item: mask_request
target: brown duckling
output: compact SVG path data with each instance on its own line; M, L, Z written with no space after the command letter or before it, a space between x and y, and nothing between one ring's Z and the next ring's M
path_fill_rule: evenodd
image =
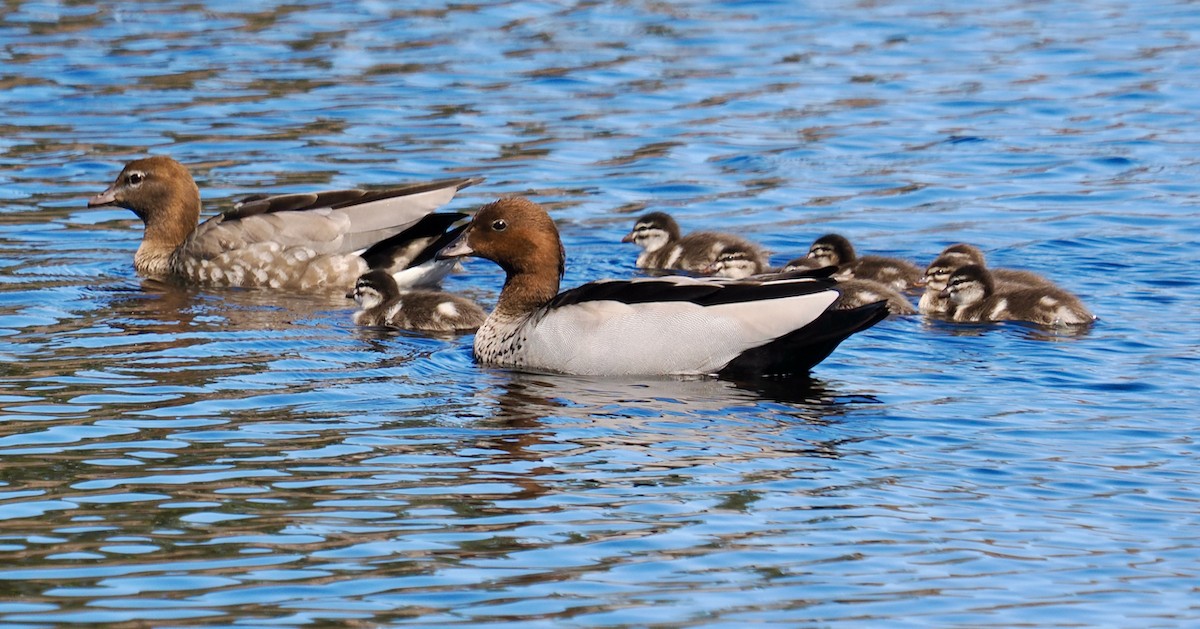
M952 303L951 317L954 321L967 322L1002 321L1022 321L1051 326L1065 326L1089 324L1097 318L1082 304L1078 298L1065 291L1051 286L1029 287L1010 285L998 287L991 274L985 267L973 263L961 267L952 274L941 295Z
M476 330L486 320L486 313L475 303L468 299L440 291L424 290L401 290L391 274L381 270L375 270L362 275L357 281L352 296L358 303L361 309L352 316L356 324L367 326L383 326L430 332L468 332Z
M815 260L823 266L836 266L839 270L835 277L873 280L902 291L917 285L922 275L921 270L913 263L897 258L872 255L858 256L854 248L846 238L838 234L827 234L815 240L806 256Z
M926 269L920 282L926 288L919 301L918 308L924 314L945 314L951 312L952 306L949 301L941 296L952 273L959 268L968 264L973 264L986 267L984 254L975 246L963 242L947 247ZM1045 278L1033 272L1013 269L996 268L989 269L994 282L1004 286L1049 287L1056 288L1054 284Z
M652 270L680 270L694 272L702 272L704 268L713 263L722 250L730 246L735 246L758 261L760 267L767 266L767 256L761 248L745 239L731 234L703 231L682 235L679 225L671 216L663 212L651 212L639 218L630 233L622 238L622 242L636 244L643 249L636 261L637 268Z
M850 309L879 301L886 301L891 315L910 315L918 313L907 297L892 287L873 280L854 278L838 279L837 290L842 294L835 303L833 308L842 309ZM780 271L789 272L821 268L821 264L814 258L803 257L789 261Z

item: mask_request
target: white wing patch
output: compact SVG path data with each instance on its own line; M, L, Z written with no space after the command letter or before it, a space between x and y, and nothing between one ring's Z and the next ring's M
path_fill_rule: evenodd
M680 245L676 244L672 248L667 258L661 266L664 268L674 268L681 257L683 252L683 248Z
M988 318L994 321L998 321L1006 319L1008 314L1007 310L1008 304L1007 299L1000 298L996 303L990 313Z

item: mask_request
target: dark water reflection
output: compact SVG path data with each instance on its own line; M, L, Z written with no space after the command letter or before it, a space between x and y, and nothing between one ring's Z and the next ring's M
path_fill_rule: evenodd
M1200 367L1195 348L1200 291L1196 7L1187 2L773 2L408 4L205 2L0 4L0 572L0 626L446 625L783 626L1193 626L1198 572L1195 413ZM465 174L489 177L455 202L465 208L506 193L531 194L553 210L569 249L567 284L632 273L633 251L617 242L640 211L673 211L685 228L735 230L765 244L782 263L827 231L845 232L862 250L926 261L950 242L976 242L994 264L1039 270L1080 295L1102 319L1077 334L1012 324L967 326L916 317L891 319L848 342L807 381L610 380L519 374L472 365L469 339L353 328L345 298L188 289L139 280L130 269L141 226L127 211L84 207L125 160L165 152L192 166L211 212L246 192L365 185ZM494 265L474 260L446 287L492 304L502 278Z

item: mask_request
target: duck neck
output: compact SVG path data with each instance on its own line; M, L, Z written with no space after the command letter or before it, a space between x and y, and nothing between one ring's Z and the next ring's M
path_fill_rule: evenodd
M506 280L499 297L495 311L496 315L515 318L525 316L549 303L558 293L559 285L559 276L542 273L532 273L516 271L506 269Z
M150 213L138 212L145 225L143 239L135 255L135 268L145 276L165 276L171 272L171 257L187 239L194 230L199 220L200 204L198 190L189 198L177 197L168 200L158 211Z

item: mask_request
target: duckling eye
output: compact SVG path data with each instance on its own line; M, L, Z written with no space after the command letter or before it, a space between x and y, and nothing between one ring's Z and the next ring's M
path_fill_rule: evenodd
M141 183L145 178L144 173L136 171L129 173L127 179L128 183L132 185L137 185Z
M503 219L497 219L492 222L491 226L493 230L498 232L503 231L507 228L507 222Z

